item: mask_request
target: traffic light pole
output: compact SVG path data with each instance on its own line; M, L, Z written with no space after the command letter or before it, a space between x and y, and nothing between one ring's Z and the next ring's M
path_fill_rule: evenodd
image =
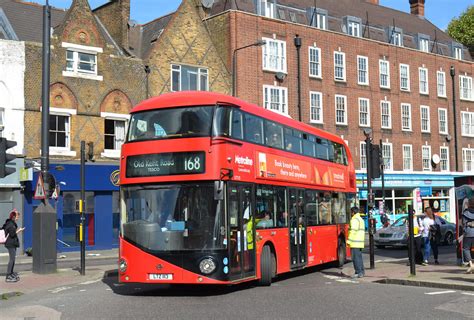
M372 140L369 133L365 133L366 137L366 148L367 170L367 177L368 199L368 217L369 245L370 267L371 269L375 269L374 248L375 219L374 219L372 210L374 206L374 196L371 183L372 177L371 173L372 163Z
M81 275L85 275L85 211L84 213L85 205L85 148L85 141L81 141L81 147L80 154L81 152L80 167L80 178L81 190L80 221L80 237L81 259Z

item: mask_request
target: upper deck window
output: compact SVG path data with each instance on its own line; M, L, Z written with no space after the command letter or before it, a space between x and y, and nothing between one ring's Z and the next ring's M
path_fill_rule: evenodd
M168 138L183 137L210 136L213 108L212 106L205 106L203 107L192 107L176 108L152 110L138 113L132 115L130 125L130 129L128 135L128 141L144 140Z

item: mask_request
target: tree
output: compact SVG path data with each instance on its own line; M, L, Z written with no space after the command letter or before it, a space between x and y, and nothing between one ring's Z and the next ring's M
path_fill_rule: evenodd
M454 18L449 24L447 30L448 34L454 39L469 48L471 52L473 52L474 46L474 5L470 5L458 18Z

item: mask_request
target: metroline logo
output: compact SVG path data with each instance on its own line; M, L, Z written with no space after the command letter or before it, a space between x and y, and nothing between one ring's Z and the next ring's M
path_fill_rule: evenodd
M253 160L250 158L246 156L244 157L237 155L236 154L234 162L238 164L252 166L253 164Z

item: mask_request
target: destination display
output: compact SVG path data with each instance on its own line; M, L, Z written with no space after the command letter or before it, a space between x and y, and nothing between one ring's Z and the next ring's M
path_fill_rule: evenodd
M151 154L132 156L128 156L126 164L126 178L170 175L189 174L205 173L205 156L204 152L182 152L178 153L171 153Z

